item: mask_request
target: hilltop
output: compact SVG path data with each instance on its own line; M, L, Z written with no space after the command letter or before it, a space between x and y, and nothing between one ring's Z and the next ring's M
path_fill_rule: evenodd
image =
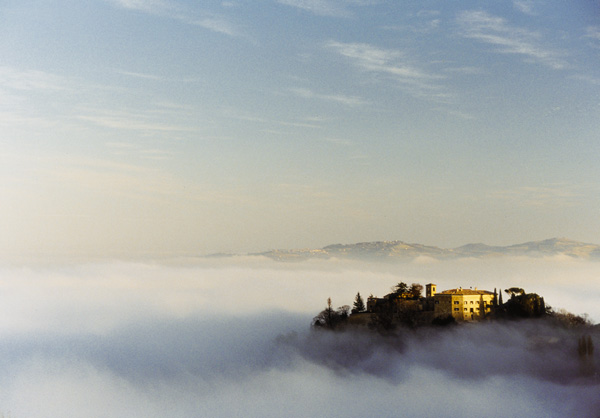
M364 242L352 244L337 244L329 245L320 249L305 249L275 250L254 254L271 258L278 261L298 261L319 258L323 259L336 258L374 260L404 260L408 261L420 257L427 257L436 259L483 258L511 256L545 257L550 256L563 255L575 258L600 260L600 245L585 243L562 238L553 238L545 240L505 246L492 246L481 243L473 243L450 249L413 243L407 243L399 240L389 241Z

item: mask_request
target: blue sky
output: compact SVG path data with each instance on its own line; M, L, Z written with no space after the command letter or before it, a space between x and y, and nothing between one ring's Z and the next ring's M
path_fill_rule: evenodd
M590 242L600 242L600 140L600 5L591 1L471 1L283 0L194 2L169 0L9 1L0 4L0 189L4 193L0 209L0 250L5 254L161 255L259 251L274 248L321 247L330 243L396 239L450 247L472 242L507 244L559 236Z

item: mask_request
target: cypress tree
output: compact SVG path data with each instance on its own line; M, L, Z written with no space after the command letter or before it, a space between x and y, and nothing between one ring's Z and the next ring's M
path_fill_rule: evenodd
M366 309L365 308L364 302L359 292L358 292L355 298L352 311L353 313L362 312Z

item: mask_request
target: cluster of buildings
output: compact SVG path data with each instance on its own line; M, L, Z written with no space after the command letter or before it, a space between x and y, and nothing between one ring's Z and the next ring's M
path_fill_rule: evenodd
M451 317L458 321L476 321L484 319L493 309L497 302L497 293L475 288L465 289L461 287L438 292L435 284L430 283L426 285L425 297L415 297L409 294L390 294L382 298L369 297L367 301L366 314L370 316L384 311L409 312L419 323L431 323L435 318L446 319Z

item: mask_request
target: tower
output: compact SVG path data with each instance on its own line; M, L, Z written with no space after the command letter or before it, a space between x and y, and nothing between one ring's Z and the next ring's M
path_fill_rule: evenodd
M429 283L431 284L426 284L426 296L427 298L432 297L436 294L436 284L435 284Z

